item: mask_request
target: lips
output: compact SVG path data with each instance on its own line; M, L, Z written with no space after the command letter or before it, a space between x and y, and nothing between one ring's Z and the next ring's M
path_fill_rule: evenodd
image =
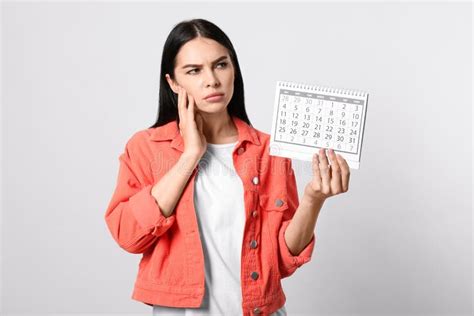
M225 94L221 93L214 93L212 94L211 94L205 97L205 99L206 99L218 96L222 96Z

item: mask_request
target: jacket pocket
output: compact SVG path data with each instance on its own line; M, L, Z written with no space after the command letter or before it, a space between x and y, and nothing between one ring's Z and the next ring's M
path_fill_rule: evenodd
M266 194L260 194L259 198L259 202L262 209L262 210L267 211L272 211L283 212L287 210L288 208L288 196L286 191L276 191Z
M277 286L281 277L279 269L279 243L278 239L280 226L282 221L286 214L285 212L289 210L288 202L287 198L288 196L286 191L275 191L259 195L259 204L261 212L263 212L262 217L263 221L262 226L263 231L262 234L263 242L270 248L266 248L271 253L264 252L262 260L271 265L270 268L272 276L272 283Z

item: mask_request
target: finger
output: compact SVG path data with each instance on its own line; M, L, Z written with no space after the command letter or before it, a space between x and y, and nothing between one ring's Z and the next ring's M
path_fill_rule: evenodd
M187 91L183 88L183 103L182 107L183 113L183 117L185 121L186 124L192 124L193 121L189 121L189 95Z
M320 170L319 167L319 160L318 155L316 152L313 156L312 165L313 175L315 175L320 178L321 176Z
M343 191L344 192L348 191L349 186L350 172L350 168L347 162L342 156L338 154L337 157L339 164L341 168L342 183L342 187Z
M178 113L180 122L184 122L182 123L185 124L185 120L184 103L184 90L180 87L178 87Z
M336 155L333 149L329 149L329 156L331 163L331 188L333 193L337 194L342 192L341 167L340 169L339 163L336 157Z
M314 186L313 188L320 191L321 189L321 175L319 167L319 161L318 154L316 153L314 154L313 155L312 164L313 178L312 182Z
M187 113L189 120L189 122L195 122L195 109L194 98L190 95L189 94L188 99L189 101Z
M330 172L329 165L327 157L325 153L325 149L321 148L319 152L319 162L320 160L319 166L321 175L322 183L322 191L325 195L330 193Z

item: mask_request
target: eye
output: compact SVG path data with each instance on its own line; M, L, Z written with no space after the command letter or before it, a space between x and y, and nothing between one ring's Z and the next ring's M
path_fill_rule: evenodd
M187 74L193 74L197 73L196 72L194 72L199 70L198 68L194 68L187 72ZM223 68L227 67L228 63L226 62L222 62L217 64L218 66L221 65L223 66L219 68Z
M199 69L196 68L195 69L191 69L191 70L186 73L188 74L194 74L193 70L194 71Z

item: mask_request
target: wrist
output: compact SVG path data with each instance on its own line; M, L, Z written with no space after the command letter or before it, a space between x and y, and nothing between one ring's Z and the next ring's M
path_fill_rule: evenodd
M197 154L193 152L186 152L185 150L179 159L180 161L180 165L182 166L191 173L196 167L198 165L201 158L201 155Z
M318 203L324 203L324 202L326 199L326 197L319 192L313 190L311 187L310 183L308 183L305 187L303 198L309 202L313 203L317 202Z
M192 161L197 163L200 160L201 156L200 154L192 151L184 151L182 155L181 156L182 159L186 159L188 161Z

